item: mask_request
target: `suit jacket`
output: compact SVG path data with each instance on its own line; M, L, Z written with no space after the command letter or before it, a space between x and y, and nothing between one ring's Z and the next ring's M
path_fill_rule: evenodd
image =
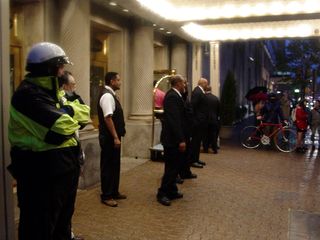
M184 101L178 94L175 90L171 89L166 93L164 100L164 107L163 105L164 115L162 125L161 139L161 143L166 147L178 147L179 143L185 142L185 130L186 126Z
M211 93L206 93L207 100L208 112L208 121L209 123L217 125L219 123L220 115L220 102L218 98L214 95Z
M191 96L191 103L193 110L194 122L194 126L197 126L202 125L207 123L208 119L208 114L207 99L205 93L201 90L199 86L198 86L194 88L194 89Z

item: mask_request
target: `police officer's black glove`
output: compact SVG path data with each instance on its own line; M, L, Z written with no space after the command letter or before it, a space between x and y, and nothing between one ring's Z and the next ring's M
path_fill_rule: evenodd
M61 110L65 113L72 117L74 116L74 111L72 107L67 105L65 105L61 107Z

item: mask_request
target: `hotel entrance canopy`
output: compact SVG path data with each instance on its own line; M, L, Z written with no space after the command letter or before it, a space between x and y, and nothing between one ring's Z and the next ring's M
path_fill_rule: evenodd
M114 3L127 9L132 13L152 22L155 27L160 27L165 31L171 32L185 39L196 41L221 41L236 40L282 38L318 37L320 33L320 0L129 0L116 0L113 2L102 0L94 0L102 4L109 4Z

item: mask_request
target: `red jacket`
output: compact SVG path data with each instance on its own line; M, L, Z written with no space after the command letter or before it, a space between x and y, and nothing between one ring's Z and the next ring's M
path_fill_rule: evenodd
M307 130L308 124L307 122L308 118L308 114L306 110L299 106L298 106L296 110L296 124L297 128L303 130Z

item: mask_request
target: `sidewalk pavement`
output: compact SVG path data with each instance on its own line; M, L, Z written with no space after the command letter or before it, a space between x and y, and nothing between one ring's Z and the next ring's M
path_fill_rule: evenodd
M118 208L111 208L101 204L99 198L100 190L99 186L78 193L75 213L73 220L73 228L75 233L84 236L86 240L221 240L249 240L253 239L280 240L288 240L320 239L319 215L320 209L320 183L319 179L320 167L318 149L310 150L304 155L293 153L282 153L273 149L245 149L233 144L224 144L221 147L219 154L201 154L201 160L206 161L207 165L202 169L191 169L198 175L198 179L186 180L179 188L184 195L182 199L174 200L169 208L161 205L156 201L156 194L163 171L163 163L148 161L139 163L121 174L120 191L128 196L128 200L120 200ZM130 159L134 164L136 159Z

